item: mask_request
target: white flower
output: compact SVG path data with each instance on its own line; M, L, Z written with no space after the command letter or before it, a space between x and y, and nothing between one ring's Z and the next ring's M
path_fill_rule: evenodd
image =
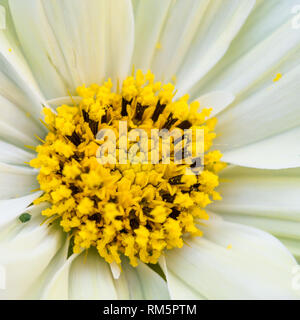
M298 2L293 0L243 1L201 0L88 0L0 0L0 104L2 109L0 124L0 270L5 270L5 289L0 287L0 297L4 299L169 299L262 299L267 298L280 299L299 298L300 292L293 284L293 272L297 263L294 257L300 258L300 174L300 128L299 90L300 86L300 31L292 27L295 20L292 9ZM182 248L167 250L160 260L167 282L146 264L140 263L135 269L124 260L121 273L114 262L110 265L93 250L68 257L69 237L56 225L40 225L43 220L41 211L46 208L46 204L32 205L33 201L40 196L39 185L36 179L38 172L24 164L36 156L23 145L38 145L35 136L44 137L48 133L40 122L42 105L55 107L69 102L77 87L83 84L102 83L110 76L115 83L130 74L133 65L145 72L150 68L158 80L176 82L177 98L188 92L192 100L197 100L204 106L214 107L213 113L218 119L214 147L222 151L224 160L230 164L220 175L220 191L224 199L210 205L210 220L200 227L204 237L191 238ZM277 239L264 231L277 236L286 246Z

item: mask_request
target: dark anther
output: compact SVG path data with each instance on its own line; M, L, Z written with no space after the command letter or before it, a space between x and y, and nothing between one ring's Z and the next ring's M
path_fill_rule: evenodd
M146 228L150 231L152 231L153 230L152 225L148 222L147 221Z
M137 216L135 214L136 212L136 210L132 209L131 209L129 213L129 218L131 219Z
M95 195L94 195L91 197L90 198L94 203L94 207L97 208L98 206L98 202L101 200Z
M180 211L174 207L170 209L172 209L172 211L169 216L170 217L176 220L180 214Z
M103 115L101 119L101 123L108 123L108 108L114 108L112 107L114 106L111 105L107 106L107 108L104 115Z
M201 166L201 159L202 158L198 157L194 159L193 158L193 162L190 167L193 168L197 168Z
M172 196L169 192L164 190L160 190L160 193L159 191L161 198L162 196L163 201L171 203L173 202L176 196L176 194L175 194Z
M107 116L107 110L106 110L104 115L103 115L101 119L101 123L107 123L107 119L108 121Z
M97 214L93 214L93 215L89 217L89 220L96 221L98 223L100 223L101 219L101 217L100 213L95 213Z
M170 178L168 182L172 185L184 184L183 183L182 181L181 183L181 179L183 175L177 175L179 176L175 176L171 178Z
M79 146L81 142L81 139L79 135L74 131L71 136L66 136L75 146Z
M89 122L89 116L88 112L87 112L84 110L82 110L83 117L85 122Z
M168 117L166 122L163 126L163 128L167 129L168 131L172 126L172 125L176 123L178 119L177 118L173 118L173 113L171 112Z
M159 100L156 106L155 110L152 116L153 123L154 122L156 122L158 120L159 116L164 110L166 106L166 104L162 104L161 106L160 102Z
M129 104L131 103L124 98L122 98L122 107L121 114L122 116L126 116L128 115L127 108L127 104Z
M197 183L195 184L190 187L190 191L198 191L198 189L200 185L200 183Z
M98 131L98 122L90 119L89 122L89 126L91 130L94 135L95 137Z
M143 213L147 216L152 216L150 214L153 209L148 207L143 207L142 209Z
M185 129L189 129L192 125L188 120L186 120L182 121L179 125L176 126L179 128L183 130Z
M141 121L143 116L144 112L149 106L143 106L139 103L137 103L135 117L136 120Z
M63 161L59 161L59 165L60 169L59 171L62 172L64 168L64 162Z
M117 203L117 198L115 197L110 197L109 202L116 203Z
M139 220L137 216L135 214L136 211L133 208L129 213L130 225L133 230L138 228L139 226Z
M139 223L138 218L134 218L130 220L130 225L133 230L139 228Z
M146 206L148 203L147 199L146 198L142 198L140 202L140 204L142 204Z
M82 191L81 190L81 189L73 184L70 184L69 187L71 189L72 193L73 196Z
M79 162L80 161L83 159L84 155L84 153L80 152L75 152L73 156L71 156L71 159L73 159Z

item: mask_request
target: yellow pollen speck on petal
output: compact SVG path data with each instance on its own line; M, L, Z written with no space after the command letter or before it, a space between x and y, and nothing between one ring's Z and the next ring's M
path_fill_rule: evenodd
M160 42L157 42L155 48L159 50L163 47L162 46Z
M12 49L10 48L7 50L10 52L12 52Z
M121 265L122 255L128 256L132 266L137 266L140 260L145 263L156 264L163 251L183 247L185 236L202 236L202 231L197 227L201 221L210 219L205 207L213 201L220 200L221 196L215 189L219 184L218 172L226 166L221 161L221 151L210 151L216 136L214 132L216 118L208 119L211 110L204 109L199 113L199 102L189 102L189 96L185 95L174 101L176 91L173 83L164 84L155 80L155 76L150 70L144 74L140 69L120 83L118 89L113 91L113 82L109 79L101 85L94 84L76 88L81 101L71 100L71 105L62 105L56 108L56 114L50 108L44 108L44 118L42 122L49 131L44 139L37 137L41 144L36 147L29 147L37 152L37 156L30 161L30 166L39 170L38 181L43 194L33 202L36 205L43 202L50 204L42 213L48 223L58 220L62 229L72 237L72 251L77 254L94 246L101 257L111 264ZM162 163L163 153L158 151L158 163L144 162L100 163L97 153L99 148L104 142L99 139L97 133L102 129L109 129L115 133L116 153L120 156L122 137L119 133L119 123L127 121L127 135L134 128L140 128L149 133L152 129L159 130L165 129L169 130L178 129L182 136L188 127L193 133L200 128L204 133L204 157L201 161L203 169L200 173L189 175L194 163L177 164L174 160L167 164ZM176 142L172 141L171 148L175 155ZM132 145L131 141L126 147L130 152ZM195 150L195 142L191 141L192 150Z
M225 248L228 250L232 249L232 244L227 244L229 245Z
M176 75L173 75L171 78L171 79L174 85L175 84L177 83L177 79Z
M282 74L281 73L277 73L277 74L273 80L273 82L277 82L278 81L282 78Z

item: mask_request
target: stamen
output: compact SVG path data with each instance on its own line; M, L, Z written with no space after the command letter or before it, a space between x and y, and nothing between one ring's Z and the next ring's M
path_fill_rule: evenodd
M135 117L136 120L141 121L144 113L145 111L149 106L143 106L139 103L137 103Z
M163 113L164 109L166 108L166 104L162 104L161 106L160 101L158 101L154 112L152 116L153 123L154 121L155 123L158 119L159 115Z
M170 113L168 117L166 122L165 123L162 128L167 129L169 130L178 120L177 118L173 118L173 113Z
M189 129L192 125L188 120L186 120L182 121L179 125L176 126L179 128L183 130L185 129Z

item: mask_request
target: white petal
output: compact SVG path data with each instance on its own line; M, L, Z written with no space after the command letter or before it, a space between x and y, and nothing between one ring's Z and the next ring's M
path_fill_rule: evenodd
M223 198L221 201L217 201L210 205L209 209L215 212L225 214L241 214L251 216L257 216L269 218L275 218L295 221L300 221L300 169L274 170L263 170L235 167L231 167L221 172L220 176L221 182L218 190L221 194Z
M104 77L111 76L115 81L118 76L121 80L128 72L134 43L134 27L132 7L129 0L120 1L92 0L87 2L78 0L56 1L40 1L30 0L25 3L19 1L10 0L10 7L18 35L27 59L44 93L48 99L67 95L69 91L73 94L78 85L103 82Z
M67 260L66 255L64 250L61 250L58 254L57 258L60 262L53 261L49 267L50 271L52 269L52 278L50 279L43 292L41 298L47 300L65 300L69 299L69 274L71 265L73 261L78 255L73 255Z
M0 61L0 65L1 73L5 73L16 85L26 93L27 97L32 98L31 113L38 112L39 101L43 101L43 97L42 97L34 78L25 60L16 35L11 15L7 1L1 2L2 13L5 7L5 12L6 28L0 30L0 50L1 54ZM3 83L4 91L7 85Z
M43 3L47 18L64 57L66 66L69 72L68 74L71 78L75 87L84 84L89 85L93 83L99 83L105 78L107 70L108 40L109 23L108 14L108 1L99 0L83 1L77 0L69 1L43 1ZM70 87L72 92L74 91L74 87ZM58 96L52 95L53 98Z
M38 188L38 183L36 178L37 174L37 171L30 168L28 168L0 163L0 199L4 199L13 198L30 193L34 189Z
M166 253L167 278L171 273L173 278L168 278L169 283L175 276L188 291L190 287L193 296L197 293L202 297L210 299L287 299L299 297L299 293L292 288L293 269L297 264L290 254L280 242L268 234L256 229L223 221L219 219L210 221L207 226L203 228L206 238L196 238L189 240L187 245L180 249L171 250ZM172 298L180 299L186 296L185 291L183 297L175 285L172 292L172 282L169 286ZM227 250L228 245L233 247Z
M67 88L72 88L72 82L69 71L66 67L63 56L59 48L59 45L48 22L42 1L29 0L25 2L21 1L9 0L9 6L18 37L22 46L23 51L33 73L43 92L47 97L52 96L61 96L67 94Z
M222 214L225 220L230 221L241 224L252 226L260 229L270 233L279 238L293 239L300 241L300 221L294 221L287 219L283 219L266 217L257 215L258 216L252 215L247 215L242 212L240 214L236 213L237 214Z
M28 162L36 156L33 153L23 150L15 146L2 141L0 141L0 162L11 164L24 165L24 162Z
M119 279L121 273L121 269L116 262L112 262L111 264L110 262L110 266L112 274L114 278L115 279Z
M162 29L170 7L171 0L167 0L163 1L159 0L145 0L143 1L138 1L136 6L135 13L135 45L132 63L136 69L141 69L145 72L150 68L150 64L154 54L157 42L159 41L159 36Z
M123 261L121 273L119 279L114 279L110 269L110 265L103 260L94 249L89 249L88 253L84 252L79 255L72 255L63 265L59 267L43 294L43 299L93 299L97 300L120 299L169 299L167 287L165 281L157 274L147 266L141 263L138 267L135 268L129 265L128 261Z
M242 166L264 169L279 169L299 167L300 165L300 128L295 128L279 134L245 146L225 152L222 158L223 161Z
M292 29L292 21L293 17L291 9L298 4L298 0L289 0L285 1L277 0L271 1L263 1L257 2L256 8L252 12L238 35L235 39L224 57L198 84L193 90L193 98L202 93L218 89L225 89L233 92L236 96L247 95L254 91L264 87L269 84L278 72L286 73L298 65L299 57L299 31Z
M170 296L172 300L176 299L187 300L204 300L207 299L198 292L191 287L189 286L178 277L167 269L166 260L164 256L163 255L160 259L160 264L165 274L167 279L167 283L169 291Z
M153 59L151 68L159 79L169 80L176 72L185 55L190 46L194 36L197 31L208 4L208 0L197 1L189 0L184 1L177 1L170 4L172 5L164 4L169 6L168 14L164 23L163 28L160 32L160 37L155 40L161 47L156 50ZM158 24L161 17L156 14L153 18L154 21L158 17ZM153 55L153 49L149 52ZM148 13L144 13L145 16Z
M212 1L204 15L190 49L185 57L183 62L177 75L177 87L179 88L178 95L179 96L185 93L211 69L223 56L226 52L230 44L235 37L247 18L253 8L255 1L249 0L251 1Z
M76 96L71 96L73 97L67 96L63 97L59 97L54 99L52 99L46 101L47 105L52 106L50 107L56 108L64 104L71 105L73 105L79 103L82 99L82 97Z
M209 209L223 216L224 219L243 224L251 225L271 233L279 238L292 239L300 241L300 201L299 197L300 187L300 169L276 170L261 170L245 168L231 167L220 174L223 181L218 189L222 195L223 200L216 202L209 206Z
M0 128L0 137L8 142L19 146L24 148L24 144L31 145L36 145L37 141L34 135L44 136L44 130L42 130L32 118L19 108L7 99L0 95L0 107L1 111Z
M26 196L14 199L6 200L0 200L0 238L2 236L1 232L6 231L10 224L15 221L15 222L19 224L18 218L33 201L34 200L38 198L42 193L41 191L39 192L32 193Z
M222 151L228 151L272 136L293 128L300 124L300 114L298 104L298 91L300 84L300 65L285 75L277 83L272 83L267 87L239 103L235 103L219 115L218 120L217 131L220 135L215 142Z
M41 274L41 275L36 278L34 284L30 288L26 295L26 299L45 299L45 297L48 296L46 299L52 299L51 297L52 289L54 289L54 284L56 277L61 269L67 259L68 250L69 246L69 241L65 232L61 241L62 245L55 255L53 257L46 268ZM63 288L64 288L63 282L59 283L60 287L59 289L55 290L56 294L61 298L58 299L64 299L63 296L64 292Z
M169 296L166 282L155 272L151 268L141 262L136 268L132 267L127 261L123 261L122 266L123 271L121 274L119 279L115 280L115 282L118 294L118 299L142 300L146 299L155 300L162 300L169 299Z
M1 5L0 10L0 29L2 30L6 28L6 12L5 8Z
M197 99L196 99L200 104L200 109L199 111L204 108L211 108L213 109L210 115L210 117L212 117L216 115L227 107L234 101L235 97L232 93L224 91L214 91L201 96Z
M80 256L75 259L71 265L69 279L69 299L91 299L96 300L117 299L117 293L112 275L110 269L109 264L104 261L95 250L90 249L88 252L83 252Z
M279 239L288 249L294 256L298 262L299 264L300 260L300 240L296 240L279 237Z
M8 70L6 66L0 64L0 79L1 83L0 94L4 98L9 101L20 109L24 112L23 116L32 117L35 121L34 126L43 127L39 120L42 115L42 102L41 98L34 96L28 84L22 84L21 80L17 78L14 71ZM38 131L34 133L39 133Z
M54 226L40 225L43 218L40 214L40 208L35 206L30 212L33 216L29 222L23 224L19 221L18 232L12 231L8 236L1 240L0 247L0 264L6 269L6 290L0 290L0 297L6 299L17 299L32 298L31 288L34 287L36 281L45 270L51 260L55 255L61 246L64 237L61 229Z
M119 1L117 0L111 0L107 2L109 2L110 12L109 16L110 28L110 48L109 55L110 57L109 62L108 76L112 78L114 81L119 80L121 83L125 77L129 74L131 61L134 47L134 19L132 6L130 0Z

